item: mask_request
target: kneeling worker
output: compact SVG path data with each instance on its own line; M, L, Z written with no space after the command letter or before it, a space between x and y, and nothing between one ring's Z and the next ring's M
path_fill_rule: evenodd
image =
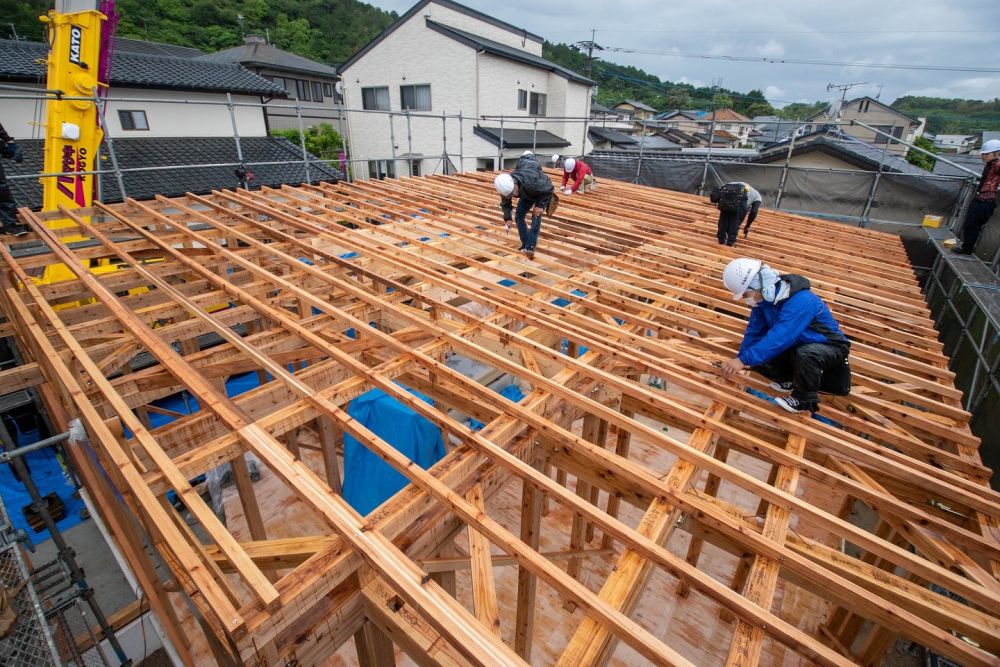
M723 281L735 300L743 299L752 309L738 355L722 364L720 374L730 380L741 370L748 367L772 380L771 388L791 394L775 398L778 405L790 412L817 412L819 403L818 391L845 396L850 392L851 378L848 362L850 343L824 302L811 291L809 279L795 274L781 275L759 260L740 257L730 262L724 270Z
M567 158L564 163L564 170L561 189L564 194L571 195L579 189L580 193L584 194L588 188L592 191L596 190L596 184L591 167L581 160L572 158ZM571 188L567 184L571 178L573 183Z
M505 223L509 223L512 216L512 197L519 197L515 218L521 245L518 250L526 253L529 259L534 259L534 253L541 226L541 216L549 207L554 195L552 181L542 170L535 157L527 152L519 159L513 173L499 173L494 180L494 187L501 196L501 206ZM525 216L530 208L532 215L532 223L529 229L525 222Z

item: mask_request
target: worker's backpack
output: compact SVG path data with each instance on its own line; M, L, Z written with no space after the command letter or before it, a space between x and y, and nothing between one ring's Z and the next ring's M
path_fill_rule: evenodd
M730 212L734 212L738 210L744 196L744 188L742 183L728 183L721 187L719 191L718 207L720 211Z

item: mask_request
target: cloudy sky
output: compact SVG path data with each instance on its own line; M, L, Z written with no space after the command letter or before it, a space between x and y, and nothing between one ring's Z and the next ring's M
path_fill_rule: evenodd
M720 78L723 87L742 92L760 88L774 106L840 97L840 91L827 92L827 84L866 83L849 91L849 97L880 94L888 103L905 94L989 100L1000 96L1000 0L845 0L826 6L806 0L776 0L758 1L700 0L693 2L652 0L553 2L549 0L463 0L463 4L530 31L558 44L590 40L592 28L597 28L596 41L601 46L644 52L604 51L600 57L610 62L638 67L667 80L705 86ZM414 5L414 0L367 0L370 4L402 14ZM732 57L777 60L822 61L818 64L734 61ZM849 66L853 62L895 66L890 68ZM967 71L947 71L928 67L962 69Z

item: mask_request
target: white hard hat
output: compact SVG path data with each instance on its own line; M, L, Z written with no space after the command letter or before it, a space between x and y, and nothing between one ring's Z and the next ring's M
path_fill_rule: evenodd
M576 160L573 158L567 158L564 163L564 170L567 172L572 172L576 165Z
M509 196L513 193L515 186L514 178L508 173L501 173L496 176L494 180L494 186L498 193L505 197Z
M551 158L551 162L554 164L558 163L558 162L560 158L559 154L553 154Z
M985 154L1000 151L1000 139L992 139L985 142L984 143L981 149L981 153Z
M531 156L533 156L534 155L532 151L530 150L526 150L522 153L522 157Z
M762 260L746 258L740 258L731 261L725 268L723 274L723 280L725 287L732 292L734 300L739 300L743 295L754 278L760 270L762 265Z

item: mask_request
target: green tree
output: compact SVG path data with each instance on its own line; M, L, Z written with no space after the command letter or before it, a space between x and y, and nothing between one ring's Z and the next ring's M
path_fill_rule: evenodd
M321 123L306 129L303 133L307 151L313 155L325 160L336 160L343 147L343 138L330 123ZM285 138L298 146L300 142L299 130L293 129L285 130L272 130L271 135Z
M936 159L929 155L913 150L909 150L906 156L907 161L912 164L921 168L929 171L933 170ZM932 141L923 135L915 139L913 143L918 147L934 153L938 152L934 146Z

